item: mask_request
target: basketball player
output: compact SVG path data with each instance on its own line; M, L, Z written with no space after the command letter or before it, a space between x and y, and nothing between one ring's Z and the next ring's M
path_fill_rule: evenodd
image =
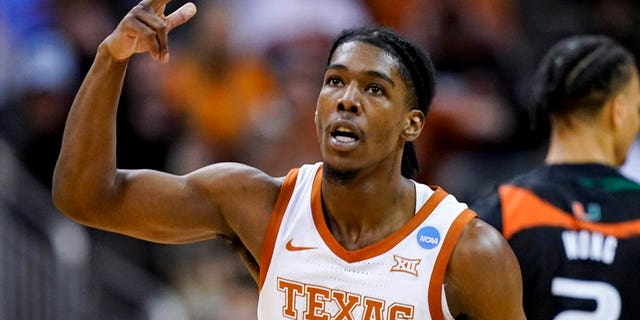
M612 40L602 36L575 36L561 41L549 50L539 66L533 95L537 111L548 114L551 121L551 137L545 165L498 187L498 192L472 205L480 216L501 231L514 250L522 268L525 311L528 319L640 319L640 306L637 295L640 284L637 269L640 263L640 186L620 174L617 169L624 161L629 148L640 131L640 85L634 59L627 50Z
M410 179L417 164L411 143L420 134L434 91L434 70L428 58L415 46L387 29L353 29L342 34L332 47L315 114L317 134L324 161L292 170L285 178L273 178L257 169L234 163L213 164L182 177L149 170L121 170L116 168L115 123L117 105L128 60L135 53L149 52L154 60L168 61L167 32L190 19L196 12L194 4L187 4L165 18L163 11L168 0L145 0L133 8L98 48L96 58L78 93L69 114L62 148L54 176L53 198L57 206L72 219L86 225L160 243L183 243L222 237L233 243L258 281L260 291L258 319L454 319L523 319L519 263L498 231L476 218L472 211L439 188L429 188Z

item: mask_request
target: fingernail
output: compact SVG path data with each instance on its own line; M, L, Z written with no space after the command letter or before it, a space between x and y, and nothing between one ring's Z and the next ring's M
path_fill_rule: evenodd
M196 13L197 12L197 8L192 2L190 6L189 4L186 8L185 7L186 11L185 13L188 15L192 15Z
M163 55L163 59L162 59L164 63L170 62L169 61L170 57L169 53L166 53Z

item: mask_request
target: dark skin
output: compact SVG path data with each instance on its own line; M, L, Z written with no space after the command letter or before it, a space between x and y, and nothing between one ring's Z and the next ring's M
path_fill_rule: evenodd
M69 217L85 225L159 243L184 243L220 237L228 239L244 254L247 261L260 261L263 240L283 179L269 176L258 169L239 164L225 163L213 164L183 176L148 170L123 170L116 168L116 140L115 123L117 106L128 61L133 54L147 52L156 60L168 62L168 32L187 21L195 14L195 5L187 4L165 18L163 11L168 0L145 0L131 10L99 47L96 58L74 101L67 122L61 151L54 175L53 198L57 206ZM416 140L426 120L422 112L407 107L407 89L398 71L398 61L380 48L359 42L347 42L337 49L326 72L324 83L317 102L316 127L325 165L334 170L323 170L322 190L323 204L332 234L345 249L354 250L379 242L406 223L416 210L414 185L400 174L403 142ZM475 218L465 228L452 255L445 277L445 290L452 315L465 315L470 319L523 319L520 271L515 256L498 232ZM340 140L331 134L339 130L350 130L356 139ZM347 180L327 172L350 173ZM256 269L249 264L249 268L255 275Z

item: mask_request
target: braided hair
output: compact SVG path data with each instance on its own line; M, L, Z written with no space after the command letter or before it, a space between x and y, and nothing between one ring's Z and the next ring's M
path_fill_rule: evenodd
M589 116L597 115L606 101L630 80L635 62L632 54L617 42L605 36L587 35L579 35L564 39L552 47L544 57L536 73L532 93L531 110L534 121L540 114L553 115L562 115L574 112L579 112Z
M327 65L330 64L335 50L342 44L353 41L359 41L378 47L391 55L398 61L399 73L409 92L407 103L411 109L419 109L426 117L435 93L435 69L429 56L417 45L388 28L377 26L369 26L345 30L335 39L330 50ZM419 166L415 149L413 142L405 142L403 152L401 168L401 172L404 177L414 179Z

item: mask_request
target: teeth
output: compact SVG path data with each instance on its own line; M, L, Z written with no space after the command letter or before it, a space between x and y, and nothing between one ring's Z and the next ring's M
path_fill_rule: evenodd
M339 127L335 130L338 132L345 132L350 133L353 132L349 129L344 127Z
M345 142L343 143L352 142L356 140L352 137L344 136L336 136L335 139L340 142Z

